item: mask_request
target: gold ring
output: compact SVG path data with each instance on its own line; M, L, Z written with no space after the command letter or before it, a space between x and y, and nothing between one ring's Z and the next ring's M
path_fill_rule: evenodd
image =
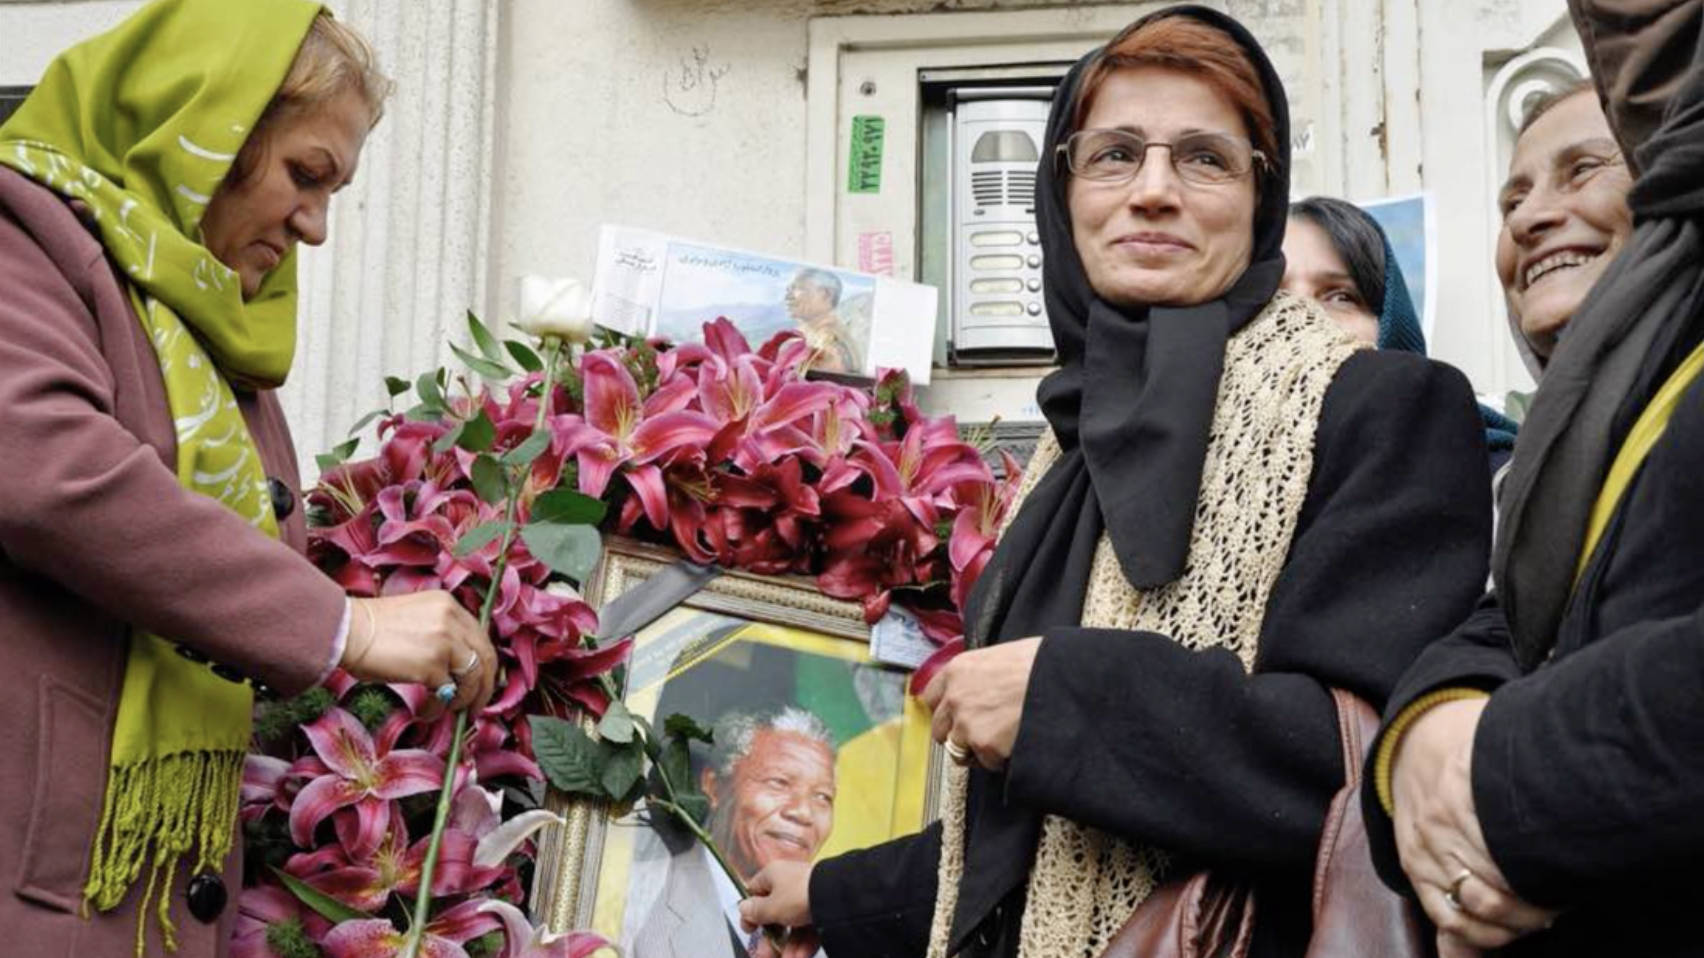
M1459 911L1463 909L1463 905L1460 895L1461 889L1466 880L1475 877L1471 869L1463 868L1453 879L1445 895L1445 902L1454 910Z
M971 753L968 748L948 738L943 746L948 755L955 764L963 766L970 764Z
M481 662L481 656L475 651L470 651L468 660L457 670L452 670L452 675L455 679L459 680L468 676L478 668Z

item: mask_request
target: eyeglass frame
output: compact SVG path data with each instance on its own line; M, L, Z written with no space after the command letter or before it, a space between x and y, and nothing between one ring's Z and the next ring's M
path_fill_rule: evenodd
M1246 143L1250 149L1250 165L1246 171L1228 175L1226 179L1218 182L1202 182L1187 178L1175 164L1175 142L1149 140L1125 130L1102 128L1076 130L1055 147L1055 162L1063 161L1065 169L1073 175L1093 183L1122 186L1134 181L1146 166L1148 149L1159 145L1168 149L1168 164L1180 181L1194 186L1213 187L1224 186L1248 176L1268 172L1271 161L1265 152L1254 146L1252 140L1232 134L1212 132L1205 134ZM1091 133L1118 133L1135 139L1143 144L1142 154L1128 178L1122 179L1099 179L1082 174L1071 166L1069 152L1070 144L1080 136ZM1202 133L1185 134L1185 138Z

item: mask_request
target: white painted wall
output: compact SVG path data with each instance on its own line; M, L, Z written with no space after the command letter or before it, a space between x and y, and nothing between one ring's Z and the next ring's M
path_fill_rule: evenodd
M375 157L387 156L381 176L368 176L338 216L330 246L308 257L305 328L342 330L303 347L314 360L291 387L291 410L305 451L325 447L377 393L379 377L446 355L440 340L456 333L464 304L497 321L513 314L518 277L531 273L591 276L598 224L620 222L790 256L841 249L849 220L833 192L844 157L824 161L811 139L843 140L840 100L851 69L911 34L937 37L951 49L957 23L966 38L1018 23L1016 37L1065 36L1088 25L1110 29L1117 12L1106 4L1030 0L507 0L476 13L480 0L348 0L335 5L372 32L383 56L400 69L399 110L375 136ZM1265 40L1290 89L1297 141L1296 189L1365 199L1425 189L1436 194L1442 271L1434 354L1463 368L1483 393L1527 384L1507 337L1490 261L1495 222L1490 202L1507 133L1485 105L1486 91L1504 64L1539 45L1578 50L1558 0L1217 0ZM133 0L0 0L0 84L30 83L55 51L139 5ZM1033 375L950 378L929 400L975 419L1028 402ZM823 36L851 37L824 55ZM1159 6L1126 2L1119 10ZM887 40L858 40L872 30Z

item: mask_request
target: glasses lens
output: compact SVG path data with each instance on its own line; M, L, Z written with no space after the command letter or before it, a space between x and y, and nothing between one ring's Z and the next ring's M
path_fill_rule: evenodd
M1076 133L1068 140L1067 159L1072 172L1087 179L1117 181L1128 180L1138 173L1147 147L1141 138L1127 132L1091 130Z
M1252 167L1252 148L1247 142L1227 135L1211 133L1198 133L1179 138L1172 150L1172 162L1179 176L1187 181L1205 184L1218 184L1246 175Z

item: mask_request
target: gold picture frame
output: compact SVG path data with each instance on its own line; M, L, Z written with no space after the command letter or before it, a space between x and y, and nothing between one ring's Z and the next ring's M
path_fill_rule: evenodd
M624 703L659 726L664 715L681 710L706 727L733 712L762 712L791 707L828 715L838 790L831 802L831 827L812 858L817 859L917 831L936 818L946 762L930 737L928 711L905 691L909 672L873 661L860 604L825 596L810 578L725 571L635 636ZM545 806L564 815L566 824L541 836L532 900L535 917L552 930L591 929L623 946L623 955L636 954L626 940L644 922L642 896L654 907L666 892L644 885L657 860L686 852L663 852L653 829L629 817L611 820L607 806L576 799L550 789ZM610 539L587 585L586 600L598 609L681 559L676 552L622 539Z

